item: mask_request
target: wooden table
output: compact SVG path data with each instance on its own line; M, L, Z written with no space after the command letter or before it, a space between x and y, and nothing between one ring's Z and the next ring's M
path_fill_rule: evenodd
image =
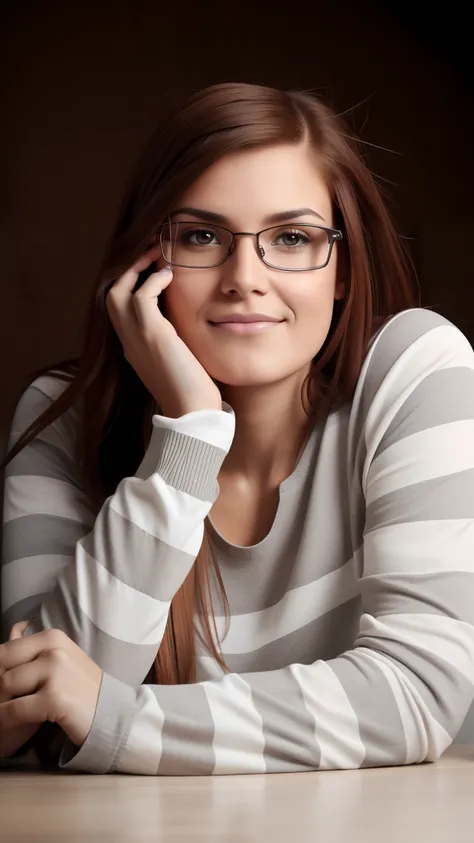
M453 746L436 765L346 771L244 776L167 778L114 775L98 776L58 772L53 774L9 768L0 771L0 840L15 843L139 843L143 841L183 841L272 843L401 843L471 843L474 839L474 746Z

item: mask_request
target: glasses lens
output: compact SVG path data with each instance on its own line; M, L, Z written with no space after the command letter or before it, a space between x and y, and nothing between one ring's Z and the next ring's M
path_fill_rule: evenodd
M173 265L180 266L201 268L215 266L224 261L228 253L232 240L232 235L227 231L217 226L211 226L190 222L180 222L165 223L161 235L161 243L164 257L167 262Z
M296 226L279 226L268 229L261 233L259 242L263 252L262 257L265 262L275 267L283 269L301 270L325 266L329 256L330 242L328 232L324 229L309 224Z

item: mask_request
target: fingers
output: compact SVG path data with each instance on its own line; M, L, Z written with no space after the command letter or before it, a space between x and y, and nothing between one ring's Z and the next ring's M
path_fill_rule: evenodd
M29 636L19 638L0 645L0 675L5 671L10 670L18 665L33 661L44 650L61 649L69 649L73 643L62 631L55 629L51 629Z
M137 317L139 324L145 328L150 322L154 325L166 322L159 309L156 305L156 299L160 294L171 282L173 277L173 273L170 267L166 266L158 272L154 273L148 277L144 284L133 294L132 301L135 313Z
M48 711L47 707L46 696L42 691L31 695L17 698L0 704L0 733L19 726L28 724L35 725L41 724L48 719Z
M15 640L22 637L28 626L30 622L29 620L25 621L19 622L12 626L9 637L9 641Z
M107 295L107 299L113 300L111 302L119 301L130 296L137 281L139 274L148 268L152 262L157 260L161 255L161 249L155 246L137 259L134 264L115 280Z
M133 292L140 273L149 268L151 263L159 257L160 249L155 248L144 255L115 281L106 296L106 305L112 324L123 344L127 339L126 335L132 329L131 317L135 316L141 326L147 325L151 320L155 325L165 321L156 305L156 298L171 281L173 277L172 270L167 266L158 272L152 273L134 294Z
M41 685L48 677L47 665L45 664L46 660L40 657L31 662L26 663L5 672L0 680L0 687L5 694L10 698L32 694L36 692Z
M147 269L156 258L153 251L144 254L115 281L108 294L113 299L120 299L131 294L131 293L140 273Z

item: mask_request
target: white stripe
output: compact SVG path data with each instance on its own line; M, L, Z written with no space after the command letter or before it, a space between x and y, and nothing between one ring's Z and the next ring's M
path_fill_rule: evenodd
M63 393L69 384L69 381L64 381L61 379L55 377L51 374L42 374L29 385L31 389L35 388L48 398L55 400ZM52 369L52 371L57 371L59 370Z
M149 534L159 539L168 545L191 555L196 556L201 546L204 530L204 520L211 508L211 502L201 501L186 493L168 486L159 475L154 474L147 481L129 477L121 481L114 496L110 501L110 507L117 513Z
M229 674L218 682L205 682L200 685L205 691L214 724L214 735L213 746L215 757L215 763L213 774L265 773L263 722L253 703L251 688L238 674Z
M162 730L164 722L164 715L153 692L145 685L141 685L137 695L140 708L136 709L126 744L114 768L118 772L141 775L157 775L162 753Z
M326 662L319 661L310 665L296 664L290 665L290 670L300 687L306 707L314 719L314 730L315 740L320 749L321 756L319 770L349 769L358 769L366 757L365 748L360 736L358 719L345 690L338 678Z
M226 451L230 449L235 430L235 416L229 405L223 404L223 410L207 409L191 412L178 418L165 417L157 414L153 416L153 425L158 428L166 428L195 438Z
M425 429L405 437L384 450L373 462L368 475L366 498L368 505L381 497L404 487L474 468L474 419L468 419L448 423Z
M474 684L474 627L466 622L437 614L410 613L412 614L402 614L384 615L378 618L365 614L360 619L359 636L382 640L381 650L383 647L383 641L395 641L406 646L412 652L417 652L424 657L434 655L442 659L451 667L453 667ZM427 669L429 672L429 664L427 660Z
M81 609L94 624L107 634L131 644L160 646L168 616L170 601L163 602L135 589L119 580L102 565L93 558L79 545L77 550L75 571L77 580L71 583Z
M356 596L358 592L359 573L352 559L340 568L309 584L288 591L279 603L269 608L251 613L231 616L229 632L222 642L222 654L240 654L252 652L282 637L300 629L307 624ZM221 616L215 618L220 640L224 636L225 618Z
M414 574L467 572L474 573L474 519L446 519L448 520L408 522L381 527L366 534L364 540L364 576L387 574Z
M48 515L66 518L92 528L95 520L86 495L71 483L54 478L32 475L22 475L5 479L4 523L23 516L32 515Z
M16 559L4 566L2 581L2 603L3 611L7 610L17 602L44 593L52 591L59 575L67 565L74 561L74 556L42 554Z
M72 444L71 437L67 438L64 429L64 417L57 420L42 430L38 436L34 438L33 443L39 442L53 445L57 449L66 455L70 461L71 457L71 450ZM19 437L26 428L24 424L16 429L12 428L10 432L10 437L8 445L9 449L14 445ZM15 466L20 454L17 454L10 462L5 470L6 477L15 472ZM20 453L24 450L26 454L32 446L30 442ZM52 458L53 461L57 460L56 453ZM34 421L32 416L31 421Z
M375 651L370 653L362 652L359 647L356 651L358 659L366 659L372 662L377 661L377 667L384 675L392 691L400 717L405 736L406 750L405 764L421 763L426 760L435 761L452 742L452 738L431 714L418 691L410 682L407 676L387 657Z
M367 448L367 452L362 481L365 490L368 475L374 455L383 435L403 404L420 383L432 373L453 367L461 366L474 369L474 352L466 338L458 329L451 325L444 325L433 329L424 334L404 351L391 368L373 399L367 414L364 431ZM372 354L378 342L379 338L372 349Z

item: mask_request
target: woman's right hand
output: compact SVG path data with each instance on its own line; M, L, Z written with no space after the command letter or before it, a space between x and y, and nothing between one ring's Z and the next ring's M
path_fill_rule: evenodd
M173 276L172 270L168 267L150 275L140 288L133 293L139 274L159 257L159 249L155 248L144 255L129 269L114 282L106 297L106 307L113 326L122 344L125 357L156 401L161 413L167 417L176 418L188 413L203 409L222 409L222 400L219 390L209 375L179 336L173 326L162 314L157 303L157 297L171 283Z
M0 759L6 759L10 758L37 732L42 723L15 726L6 730L0 730ZM29 620L14 625L10 631L9 642L21 637L29 624ZM1 688L1 675L0 677L0 703L9 701L12 697Z

